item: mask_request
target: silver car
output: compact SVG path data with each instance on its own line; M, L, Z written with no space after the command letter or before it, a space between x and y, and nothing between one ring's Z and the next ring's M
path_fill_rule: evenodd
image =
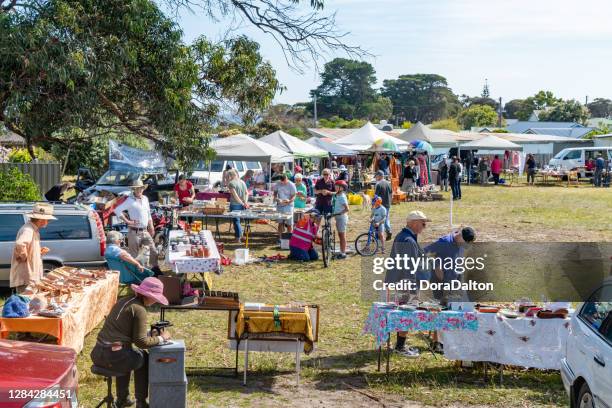
M50 221L47 227L40 230L41 240L41 245L50 248L50 252L43 257L44 269L47 270L64 265L83 267L98 267L104 265L105 236L103 226L96 212L88 207L76 204L58 204L54 206L56 220ZM25 214L31 211L32 204L13 203L15 204L0 204L0 286L8 286L10 277L10 266L17 232L27 220Z

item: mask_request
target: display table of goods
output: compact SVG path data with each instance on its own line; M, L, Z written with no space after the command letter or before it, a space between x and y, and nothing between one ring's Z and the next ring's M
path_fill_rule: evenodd
M185 274L189 273L200 274L210 290L212 287L212 279L210 272L221 274L221 257L215 240L210 230L200 230L196 224L195 230L188 229L187 231L179 230L172 230L169 234L169 247L167 252L166 263L171 266L173 272L177 274Z
M552 311L536 306L529 307L508 305L504 308L496 306L481 307L477 313L478 327L473 331L464 331L442 332L440 340L443 344L445 357L454 360L491 362L503 364L542 369L559 369L564 352L570 326L570 313L565 309Z
M6 339L11 332L26 332L47 334L57 338L57 344L74 349L77 353L82 350L85 336L97 326L111 310L117 299L119 280L119 273L114 271L77 269L63 266L50 272L38 283L33 287L26 289L25 295L31 299L29 304L31 312L30 316L23 318L1 318L0 323L0 336Z

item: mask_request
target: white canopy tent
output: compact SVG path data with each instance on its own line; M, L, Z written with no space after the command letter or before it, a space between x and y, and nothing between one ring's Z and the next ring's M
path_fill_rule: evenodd
M410 143L389 135L386 133L376 128L371 122L367 122L363 127L348 135L334 141L334 143L344 146L357 151L367 151L376 141L381 139L390 140L394 143L401 149L407 149Z
M255 139L245 134L239 134L223 138L215 139L211 144L211 148L215 150L216 154L216 159L228 159L248 161L256 161L270 163L282 163L293 162L295 156L278 148L260 140Z
M448 151L448 148L455 147L458 145L458 133L444 129L431 129L420 122L417 123L397 137L402 140L410 142L410 141L421 140L428 142L435 149L443 149Z
M265 142L299 158L317 158L328 157L329 153L324 150L314 146L299 139L280 130L279 130L261 138L259 141Z
M512 142L493 135L490 135L483 138L476 140L471 141L460 145L459 148L461 150L475 150L498 151L522 151L523 147L517 144Z

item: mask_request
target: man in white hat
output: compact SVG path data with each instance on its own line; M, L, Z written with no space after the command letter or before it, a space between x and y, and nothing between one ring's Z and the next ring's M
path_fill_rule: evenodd
M25 215L30 219L20 229L17 234L16 240L11 263L10 278L10 286L19 294L23 292L27 286L36 284L43 277L43 269L42 256L49 252L49 248L40 246L40 236L39 232L40 228L45 228L50 220L57 220L53 215L54 209L52 205L47 203L36 203L31 212Z
M125 201L115 208L115 214L128 225L128 251L132 257L137 258L143 247L149 247L149 268L158 268L158 253L153 240L154 230L148 198L143 193L147 186L139 178L131 187L132 193ZM127 217L124 212L127 212Z
M417 210L409 213L406 225L397 235L394 240L391 253L389 257L394 259L398 256L402 257L406 256L415 260L424 256L424 252L417 241L418 235L423 232L430 220L423 212ZM414 271L406 269L393 268L386 271L385 283L397 283L405 280L418 282L423 279L427 279L427 271L423 270L418 270ZM395 348L395 352L406 357L414 358L419 356L419 350L413 347L406 347L406 332L398 332ZM394 295L400 303L407 303L410 299L411 291L395 291ZM387 293L387 299L391 294Z

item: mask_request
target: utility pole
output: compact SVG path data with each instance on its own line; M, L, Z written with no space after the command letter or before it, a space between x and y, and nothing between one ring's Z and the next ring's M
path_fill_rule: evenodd
M318 127L318 123L317 106L317 96L315 92L314 94L314 127L316 128Z
M503 113L502 103L502 99L500 96L499 100L498 115L498 127L500 128L502 127Z
M589 101L589 99L588 95L586 96L585 97L585 106L588 105Z

